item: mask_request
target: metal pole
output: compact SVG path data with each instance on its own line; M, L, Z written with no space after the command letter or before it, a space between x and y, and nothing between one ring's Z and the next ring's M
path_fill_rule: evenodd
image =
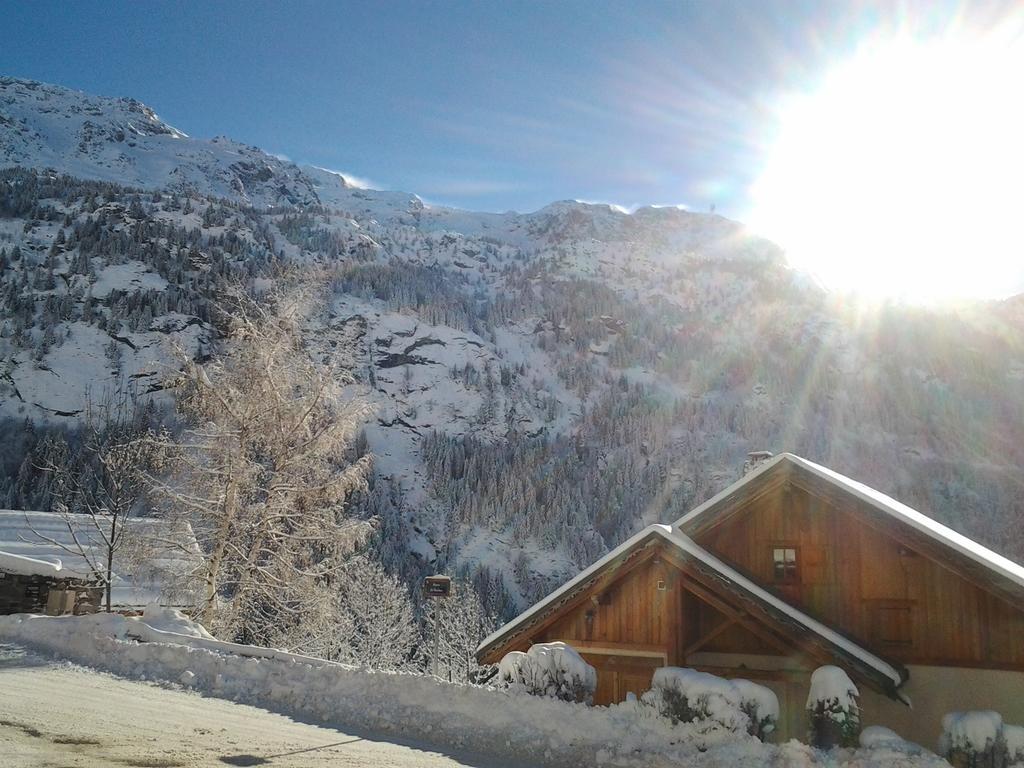
M439 616L441 600L435 598L434 602L435 606L434 615L435 630L433 660L433 676L438 677L438 667L439 645L440 627Z

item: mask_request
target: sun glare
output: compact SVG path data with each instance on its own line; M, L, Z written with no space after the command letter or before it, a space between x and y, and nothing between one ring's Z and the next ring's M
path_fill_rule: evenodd
M1024 269L1024 49L1020 37L991 34L982 39L962 35L924 41L896 38L864 44L853 58L830 71L812 92L789 97L779 110L779 131L761 176L753 188L752 226L784 247L792 264L815 274L831 289L917 301L1004 296L1019 290Z

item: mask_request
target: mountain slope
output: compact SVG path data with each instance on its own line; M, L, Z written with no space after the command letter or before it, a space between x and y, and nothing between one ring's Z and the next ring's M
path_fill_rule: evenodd
M534 213L476 213L428 205L412 194L354 188L333 172L291 166L247 147L252 162L265 163L273 181L236 188L229 177L237 144L189 140L134 102L98 99L43 85L1 80L0 131L34 125L0 174L0 414L11 426L0 491L7 506L40 504L25 457L45 429L72 427L99 391L135 386L162 407L170 407L163 385L173 342L196 355L217 354L213 309L225 279L264 287L281 262L321 265L333 271L334 297L308 324L307 341L317 356L353 371L351 392L376 404L364 441L375 457L373 489L357 503L359 513L377 519L381 557L410 578L438 569L468 574L498 614L537 596L647 522L672 519L735 479L748 449L791 450L859 478L1014 556L1024 554L1018 521L1024 500L1020 470L1024 465L1024 327L1019 300L953 309L863 306L827 294L787 265L779 249L722 217L651 207L630 214L605 206L560 201ZM84 130L84 116L107 132L98 147L68 142ZM285 207L272 184L289 179L301 204ZM32 170L45 167L90 179L121 179L126 185L62 178ZM115 132L130 123L135 146L122 150Z

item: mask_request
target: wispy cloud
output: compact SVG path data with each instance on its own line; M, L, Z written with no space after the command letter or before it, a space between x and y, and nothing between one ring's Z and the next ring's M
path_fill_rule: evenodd
M576 202L591 205L602 205L607 206L621 213L628 214L632 214L642 208L665 209L672 209L684 211L692 210L688 205L680 203L678 204L658 204L636 203L629 205L620 204L603 200L581 199L576 199Z
M355 175L348 172L319 166L314 166L319 170L339 176L343 178L349 186L355 187L361 189L384 189L387 188L367 178Z
M631 207L603 200L581 199L578 198L574 201L585 205L606 206L622 214L630 214L634 212L637 206L633 206Z

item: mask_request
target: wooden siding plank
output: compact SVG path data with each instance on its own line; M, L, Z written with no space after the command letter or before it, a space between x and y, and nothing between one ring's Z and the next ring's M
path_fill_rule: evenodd
M776 587L781 596L795 602L808 614L904 664L951 664L1015 669L1024 663L1024 645L1017 640L1024 632L1024 611L952 569L932 547L923 547L919 534L913 545L905 538L866 521L873 518L863 501L838 497L831 485L794 474L792 480L767 495L754 496L744 510L733 510L727 519L695 537L697 542L770 589L773 583L770 543L784 541L798 545L801 554L799 594ZM910 643L899 645L880 643L880 610L892 600L912 601Z

